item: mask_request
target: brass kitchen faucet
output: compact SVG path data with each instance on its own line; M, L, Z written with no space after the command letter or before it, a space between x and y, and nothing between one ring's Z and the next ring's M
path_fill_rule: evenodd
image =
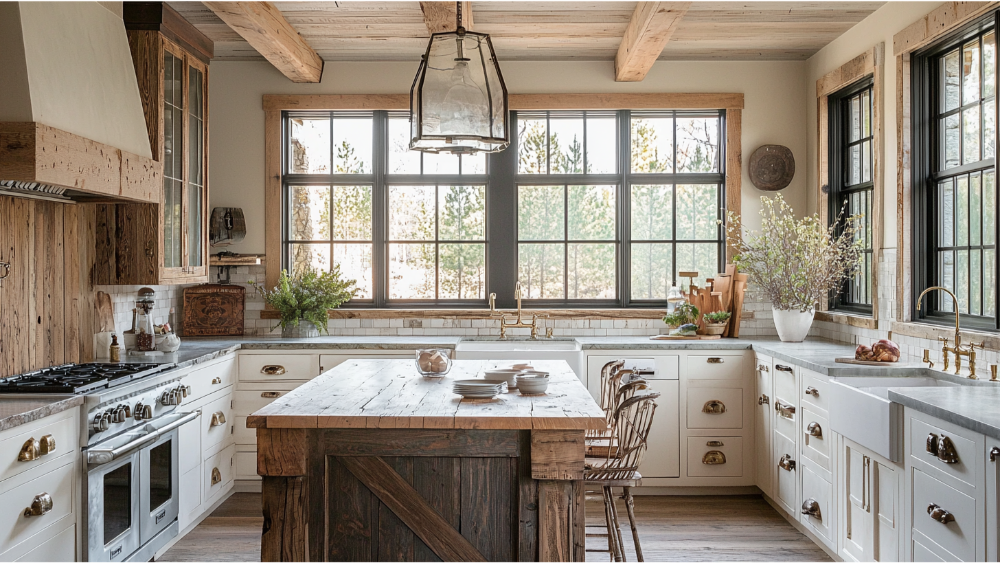
M532 314L532 318L530 323L523 322L522 317L522 305L521 307L522 294L521 283L517 281L515 287L515 298L517 301L517 315L514 323L507 323L506 318L506 314L496 310L495 305L496 293L490 293L489 297L490 313L490 317L500 317L500 340L506 340L506 328L531 328L530 339L537 339L538 328L537 323L538 319L547 317L547 315ZM552 338L551 328L546 331L546 338Z
M969 357L970 366L970 379L978 379L976 372L976 349L983 349L985 342L977 343L971 343L966 346L962 346L959 323L959 303L955 294L946 288L939 286L935 286L925 289L918 298L916 310L920 311L923 296L933 290L942 290L952 297L955 316L955 328L954 345L949 347L949 339L945 337L938 337L938 340L944 343L942 348L943 362L943 370L947 371L949 367L949 352L955 355L955 375L959 374L963 356Z

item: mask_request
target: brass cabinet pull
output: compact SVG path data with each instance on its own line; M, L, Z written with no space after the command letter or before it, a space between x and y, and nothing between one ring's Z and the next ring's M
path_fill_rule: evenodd
M779 400L775 400L775 411L781 416L785 418L790 419L794 418L794 415L797 409L792 405L787 404Z
M935 503L930 503L927 508L927 512L933 520L943 524L947 524L955 521L954 516L949 512L945 510Z
M215 385L223 383L222 382L222 378L220 377L216 377L211 380L211 384Z
M32 461L38 459L41 455L39 441L31 437L23 445L18 455L17 460L20 462Z
M759 398L758 399L758 405L768 405L769 403L769 397L765 394L761 394Z
M786 454L779 459L778 466L780 468L787 471L791 471L795 469L796 463L791 457L790 455Z
M222 478L220 470L216 467L212 469L211 476L211 485L215 485L221 482Z
M939 436L933 433L929 433L926 439L926 443L925 448L927 453L937 458L941 461L948 464L958 463L959 459L957 451L951 439L947 436L943 434ZM994 458L991 451L991 460Z
M724 453L720 451L716 450L710 450L704 454L702 461L703 464L710 465L720 465L726 463L726 457Z
M726 406L722 401L715 399L706 402L703 406L702 412L708 414L721 414L726 412Z
M44 456L50 454L56 450L56 443L54 438L51 434L43 435L40 441L40 455Z
M222 411L218 411L220 412L213 413L210 425L212 427L222 425L226 423L226 419L225 415Z
M996 462L997 459L1000 454L1000 448L996 447L994 447L990 450L989 457L991 462Z
M819 503L814 499L810 498L803 502L800 513L822 520L822 515Z
M811 395L815 397L819 397L819 390L811 386L809 386L805 389L804 393L807 395Z
M269 375L285 375L286 371L285 367L281 365L265 365L260 370L262 374Z
M40 516L44 515L51 511L53 507L53 501L49 493L43 493L36 495L33 499L31 506L25 509L24 512L24 517Z
M724 443L722 441L716 440L711 440L706 443L707 448L708 447L723 447Z
M822 431L821 425L814 421L808 424L806 428L806 433L811 436L820 438L823 436Z
M720 364L724 363L724 359L720 357L710 357L707 359L707 363L712 364Z
M926 439L925 449L927 453L933 456L937 457L938 438L937 434L929 433Z
M792 372L793 368L792 367L786 366L779 364L775 364L775 368L777 371Z
M276 398L281 396L281 392L270 391L266 391L261 393L261 398Z

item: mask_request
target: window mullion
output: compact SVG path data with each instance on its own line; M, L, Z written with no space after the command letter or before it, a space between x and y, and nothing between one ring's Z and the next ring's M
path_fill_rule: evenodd
M388 249L387 245L388 233L388 190L385 182L388 164L387 112L377 110L374 114L373 151L372 164L373 168L372 199L372 239L373 297L375 308L386 307L388 292Z

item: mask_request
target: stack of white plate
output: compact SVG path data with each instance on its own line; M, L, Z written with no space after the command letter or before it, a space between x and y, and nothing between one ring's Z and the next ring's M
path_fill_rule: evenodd
M474 399L490 399L494 398L500 394L507 392L507 382L490 382L479 379L466 379L464 380L456 380L454 383L453 392L465 398Z

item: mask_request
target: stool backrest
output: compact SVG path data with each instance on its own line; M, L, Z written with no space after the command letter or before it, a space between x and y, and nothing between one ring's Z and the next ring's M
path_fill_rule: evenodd
M598 467L587 471L586 478L605 480L630 479L641 463L648 446L648 438L656 408L655 399L659 397L660 393L650 393L634 396L623 401L615 414L612 431L616 444L616 448L609 448L606 461Z

